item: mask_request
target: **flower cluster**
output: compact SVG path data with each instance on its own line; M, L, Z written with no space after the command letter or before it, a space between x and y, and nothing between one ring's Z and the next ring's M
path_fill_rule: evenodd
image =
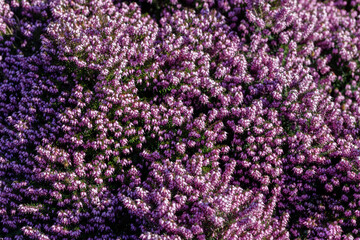
M0 238L7 239L323 239L360 239L360 62L360 1L273 0L138 0L0 0Z

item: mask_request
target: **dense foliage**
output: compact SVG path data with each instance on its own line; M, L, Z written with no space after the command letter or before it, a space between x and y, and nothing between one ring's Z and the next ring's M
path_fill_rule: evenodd
M100 0L0 0L0 239L7 239L250 239L360 239L360 67L359 63L360 35L360 0L174 0L122 1Z

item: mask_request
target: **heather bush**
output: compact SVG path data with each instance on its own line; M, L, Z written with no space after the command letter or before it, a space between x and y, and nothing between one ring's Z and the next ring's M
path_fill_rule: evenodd
M135 1L105 0L0 0L0 239L176 239L360 239L360 78L359 64L360 34L360 1L330 0L141 0Z

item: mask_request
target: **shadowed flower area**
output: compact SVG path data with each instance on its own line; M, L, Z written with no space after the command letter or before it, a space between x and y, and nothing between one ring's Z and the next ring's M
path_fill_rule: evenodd
M360 0L140 0L136 1L88 0L0 0L0 238L6 240L36 239L47 240L67 239L218 240L305 239L360 240L360 28Z

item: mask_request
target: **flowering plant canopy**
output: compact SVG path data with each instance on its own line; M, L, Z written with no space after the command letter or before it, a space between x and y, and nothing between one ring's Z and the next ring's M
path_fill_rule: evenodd
M360 0L20 0L0 0L0 239L9 240L33 239L44 240L71 239L226 240L299 239L360 240Z

